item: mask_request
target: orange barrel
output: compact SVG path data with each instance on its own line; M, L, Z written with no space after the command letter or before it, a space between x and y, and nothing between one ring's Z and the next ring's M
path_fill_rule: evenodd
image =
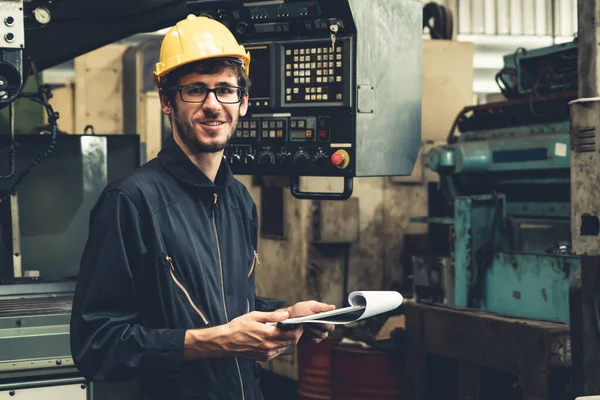
M404 367L395 364L380 350L336 344L331 350L332 396L332 400L400 400L403 392L405 371Z
M331 346L339 341L339 339L330 337L317 344L308 340L299 342L298 347L298 400L331 400L331 367L330 358Z

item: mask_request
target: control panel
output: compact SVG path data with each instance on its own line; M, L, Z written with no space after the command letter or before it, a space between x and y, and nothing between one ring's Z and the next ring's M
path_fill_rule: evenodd
M353 98L354 24L349 8L339 6L344 2L334 1L245 1L241 2L212 2L221 6L211 10L209 1L198 14L208 16L227 25L251 55L250 74L249 110L245 118L240 118L224 155L235 174L311 175L322 176L354 176L354 142L355 122Z
M225 156L234 173L269 174L289 174L323 176L343 176L345 172L351 173L351 158L352 148L351 143L331 143L331 117L327 115L311 116L268 116L244 118L239 120L234 136L225 152Z
M250 74L251 85L248 95L248 113L240 119L223 154L235 175L289 175L292 179L292 192L299 176L320 176L343 177L345 189L339 198L347 198L352 190L352 178L358 176L410 175L420 149L420 103L422 19L422 4L413 0L201 0L187 3L192 12L215 19L228 27L251 55Z

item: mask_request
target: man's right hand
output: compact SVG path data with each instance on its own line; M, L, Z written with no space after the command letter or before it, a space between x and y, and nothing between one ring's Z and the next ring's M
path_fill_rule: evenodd
M198 330L191 330L186 332L185 349L186 358L225 356L238 356L259 361L267 361L276 357L288 348L297 344L303 332L302 324L294 330L284 331L275 326L277 322L283 321L289 317L289 313L280 311L272 312L260 312L254 311L234 319L227 324L218 327ZM275 323L270 326L266 323Z
M225 339L222 344L225 350L230 353L243 357L261 361L267 361L276 357L288 348L297 344L302 334L302 326L290 331L284 331L279 329L274 325L266 325L270 322L275 323L288 319L290 315L286 312L259 312L255 311L236 318L225 326L227 334Z

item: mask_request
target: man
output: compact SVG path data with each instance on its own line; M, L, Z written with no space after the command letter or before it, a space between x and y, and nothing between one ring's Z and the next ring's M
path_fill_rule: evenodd
M297 343L301 336L322 340L333 327L311 328L301 326L288 332L277 328L276 323L287 318L331 310L335 306L314 302L302 302L283 310L266 312L264 301L255 297L255 275L258 262L257 209L245 187L233 177L223 157L223 149L235 130L238 118L247 113L250 57L223 25L210 19L190 16L169 31L163 41L155 78L160 91L162 111L171 119L173 132L158 155L131 175L107 185L91 213L89 238L83 255L73 305L71 324L71 348L75 363L85 377L96 382L139 378L145 399L242 399L247 400L262 399L259 387L256 360L270 360Z

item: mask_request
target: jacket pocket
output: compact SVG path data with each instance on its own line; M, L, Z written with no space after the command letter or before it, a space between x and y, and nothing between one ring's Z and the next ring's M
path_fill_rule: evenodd
M184 295L191 306L200 318L201 318L205 325L209 325L208 321L204 315L192 299L189 293L182 283L176 278L175 273L175 269L173 261L171 257L167 255L166 259L169 265L169 270L171 278L176 285L181 291Z
M258 256L258 254L256 250L254 250L254 253L252 261L251 266L248 273L248 278L250 278L250 277L254 271L256 265L259 265L260 267L260 262Z

